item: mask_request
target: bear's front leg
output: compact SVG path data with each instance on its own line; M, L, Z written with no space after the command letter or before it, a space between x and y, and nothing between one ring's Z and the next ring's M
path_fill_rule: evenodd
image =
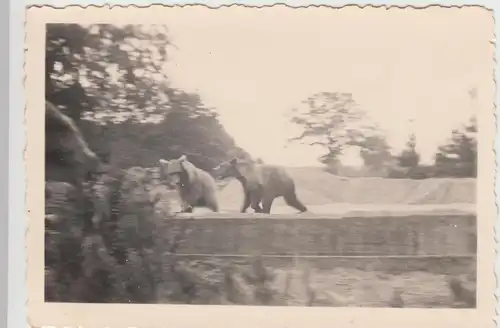
M255 213L262 213L263 211L262 207L260 205L262 196L261 198L261 195L260 190L258 191L254 191L251 195L251 206Z
M187 201L183 200L181 204L181 210L178 212L176 213L191 213L193 212L193 208Z
M250 193L246 190L244 192L244 201L240 211L241 213L245 213L250 205L251 203Z

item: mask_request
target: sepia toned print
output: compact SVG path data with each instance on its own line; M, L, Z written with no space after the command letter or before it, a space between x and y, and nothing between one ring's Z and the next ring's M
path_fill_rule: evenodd
M419 325L426 324L467 327L476 322L492 328L493 320L494 129L493 21L491 12L481 7L407 9L346 6L299 8L277 5L259 9L241 6L213 8L192 6L30 8L27 12L26 88L27 92L28 261L29 317L33 325L70 326L164 326L167 316L172 324L195 326L203 324L232 326L321 325L328 320L351 326Z

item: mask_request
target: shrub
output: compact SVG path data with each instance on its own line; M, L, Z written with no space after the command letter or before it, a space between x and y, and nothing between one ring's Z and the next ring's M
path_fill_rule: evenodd
M46 301L109 302L132 302L149 303L158 301L157 291L172 280L180 280L175 255L176 247L181 243L188 233L183 225L170 220L163 215L159 215L143 177L125 172L117 171L103 175L81 192L82 202L78 203L75 188L66 183L47 182L48 195L46 203L46 249L45 256L46 278ZM179 298L179 295L169 295L171 299ZM89 210L80 211L83 207Z
M275 274L262 263L262 259L257 257L243 269L215 259L212 263L196 261L176 254L178 248L189 235L188 225L189 219L173 220L166 206L163 211L158 211L156 202L169 202L167 194L157 195L158 191L146 169L135 168L125 171L118 170L109 172L99 177L96 181L87 183L84 190L79 191L68 183L47 182L45 250L45 296L47 301L65 302L134 303L234 304L249 304L272 305L283 304L283 300L275 288Z

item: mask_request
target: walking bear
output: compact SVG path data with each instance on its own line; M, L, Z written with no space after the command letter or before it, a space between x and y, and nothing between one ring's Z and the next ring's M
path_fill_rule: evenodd
M302 212L307 212L306 206L297 198L294 181L284 168L279 166L257 163L251 160L245 160L238 158L234 158L224 162L214 169L214 174L218 179L235 178L241 183L244 193L244 201L241 209L241 213L245 213L249 206L256 212L263 213L270 213L271 207L273 202L276 197L284 197L285 202L290 206Z
M162 177L166 177L167 181L176 186L182 203L182 207L181 212L186 213L192 213L195 207L205 207L215 212L219 212L219 207L216 195L216 184L214 178L207 172L197 167L188 160L184 154L180 158L171 160L170 161L162 159L159 160L160 166L160 170Z

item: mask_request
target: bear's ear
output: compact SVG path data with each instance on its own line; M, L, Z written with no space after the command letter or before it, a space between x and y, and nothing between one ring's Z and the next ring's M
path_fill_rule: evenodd
M161 158L160 157L159 162L160 164L164 165L169 164L169 161Z
M181 155L183 156L180 156L178 160L181 162L187 160L187 158L185 154Z

